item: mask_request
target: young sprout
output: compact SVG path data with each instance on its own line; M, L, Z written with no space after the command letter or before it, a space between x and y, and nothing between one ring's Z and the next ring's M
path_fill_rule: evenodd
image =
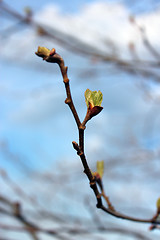
M85 92L85 99L87 107L87 119L88 117L87 121L101 112L103 108L101 105L103 99L103 95L101 91L92 91L88 89Z

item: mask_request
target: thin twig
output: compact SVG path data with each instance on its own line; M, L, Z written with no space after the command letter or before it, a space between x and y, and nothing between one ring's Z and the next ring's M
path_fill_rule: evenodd
M63 58L58 54L56 52L53 48L50 52L49 56L45 56L37 51L36 53L39 57L43 57L43 60L45 60L48 62L56 63L59 65L65 86L66 90L67 98L65 101L66 104L68 104L71 110L75 120L76 121L79 132L79 145L74 141L72 142L73 146L80 158L83 166L84 168L84 172L87 176L90 182L90 186L92 189L96 197L97 201L97 208L99 208L105 212L115 217L127 220L144 223L149 223L160 224L160 221L154 218L146 219L137 218L129 216L126 215L116 211L114 208L105 207L102 202L102 195L99 191L94 177L89 167L84 151L84 135L85 125L88 120L87 115L82 123L80 122L79 117L72 100L70 88L69 81L67 74L67 67L65 67Z

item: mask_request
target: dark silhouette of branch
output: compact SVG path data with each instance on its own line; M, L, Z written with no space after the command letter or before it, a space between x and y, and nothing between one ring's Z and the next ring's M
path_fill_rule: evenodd
M157 218L153 217L148 219L139 218L128 216L117 211L112 208L106 207L103 205L102 200L102 193L99 192L95 178L92 173L88 164L84 151L84 131L86 126L85 125L91 117L90 118L90 113L88 110L86 116L83 122L81 123L79 119L78 114L73 103L70 90L69 81L68 77L67 72L68 67L65 66L63 58L58 54L56 52L54 48L50 51L49 49L43 47L39 47L36 53L36 55L42 58L46 61L52 63L56 63L59 65L63 80L63 81L65 85L67 98L65 101L66 104L68 104L71 110L75 120L76 121L79 132L79 145L74 141L72 142L73 146L80 158L83 166L84 168L84 172L87 176L90 182L90 186L92 189L96 197L97 201L97 208L99 208L105 212L115 217L119 218L136 222L156 224L160 224L160 222Z
M156 61L145 61L137 59L131 61L119 59L117 56L107 55L95 48L93 48L73 37L68 36L60 31L36 23L32 18L32 16L24 16L18 13L11 8L7 6L4 2L0 1L0 8L6 13L19 21L18 24L6 30L6 34L14 34L16 27L20 29L20 25L25 26L30 26L36 30L39 36L47 37L56 41L67 49L78 53L88 57L93 57L105 62L114 64L117 69L135 74L140 74L145 77L153 77L158 83L160 80L160 75L152 70L159 68L160 64L157 54ZM131 217L117 211L112 205L109 199L106 195L103 187L102 188L92 171L89 165L85 154L84 137L84 133L87 123L91 118L91 111L88 111L83 121L80 120L79 115L75 107L70 88L70 82L68 77L67 68L62 57L56 53L55 49L52 49L47 57L44 55L40 55L45 61L58 64L62 75L67 97L65 102L69 107L72 113L79 132L79 143L73 141L73 146L81 160L86 175L90 183L90 187L91 187L97 200L97 207L115 217L131 221L149 223L151 224L150 230L159 229L160 221L157 214L151 218L147 219L142 219ZM82 228L76 227L61 227L53 229L45 229L33 223L28 219L28 215L25 215L22 209L23 203L17 202L18 203L12 202L0 195L0 202L6 203L11 207L11 211L0 206L0 214L12 217L18 220L22 225L22 227L18 227L10 225L0 224L0 228L5 230L21 232L22 231L27 232L33 239L38 240L38 233L44 233L59 239L66 239L61 236L61 233L66 233L72 235L78 235L91 234L94 232L108 232L131 236L137 239L144 239L149 240L151 239L138 232L118 227L110 227L106 224L101 225L100 221L97 228L91 227L90 228L86 227ZM17 195L22 197L25 200L29 200L29 196L25 195L25 191L19 188L8 177L4 179ZM58 222L66 222L66 219L70 220L70 217L61 216L42 210L41 213L41 217L48 216ZM152 45L144 39L144 44L154 56L154 48L152 49ZM8 154L9 150L4 152L10 159L12 156L14 161L14 154ZM37 216L41 212L37 211ZM103 186L103 183L101 179L101 185ZM101 200L107 200L103 203ZM95 215L95 223L97 223L96 219ZM107 204L107 207L104 205Z

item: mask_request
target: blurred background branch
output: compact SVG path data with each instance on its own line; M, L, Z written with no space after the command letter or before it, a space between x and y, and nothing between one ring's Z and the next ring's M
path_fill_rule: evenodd
M0 49L1 53L0 66L1 75L0 90L1 109L0 140L1 175L0 182L1 189L0 208L1 219L0 224L0 238L9 240L28 239L75 239L107 239L114 240L120 237L124 239L159 239L158 229L148 233L148 225L138 225L116 220L100 213L95 208L95 199L88 192L88 185L82 171L78 158L72 148L71 142L77 138L70 114L63 104L64 94L57 68L39 61L34 55L38 45L44 45L57 50L66 60L69 71L75 103L83 119L86 110L83 94L87 88L104 91L104 109L102 115L97 117L87 128L86 141L86 151L92 171L95 171L97 160L105 160L104 181L105 190L119 210L136 217L143 216L147 218L153 215L156 210L156 201L159 196L159 170L160 142L159 133L160 119L159 110L160 90L159 86L160 74L159 67L160 63L159 56L160 51L159 42L159 4L155 1L146 1L140 6L140 1L134 1L131 6L130 1L113 2L103 1L102 3L89 1L84 7L81 0L81 10L75 7L77 1L72 2L59 1L60 7L55 6L51 1L27 2L12 2L7 1L0 1ZM23 218L38 228L34 236L30 234L22 222L18 222L13 213L12 205L17 202L21 205ZM75 12L71 12L71 5L76 8ZM69 124L66 130L65 124L66 120Z

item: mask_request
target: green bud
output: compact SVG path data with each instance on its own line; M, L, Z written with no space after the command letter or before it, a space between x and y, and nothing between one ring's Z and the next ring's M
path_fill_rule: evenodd
M102 178L104 171L104 161L97 161L97 172L100 176Z
M101 108L101 104L103 99L103 95L101 91L92 91L88 89L85 91L85 99L87 107L90 108L88 107L92 108L96 106L100 106Z
M158 212L160 212L160 199L159 197L156 204Z
M103 107L101 107L101 105L103 98L103 93L102 95L101 91L92 91L88 89L85 92L85 100L87 107L87 115L86 115L87 117L85 118L86 122L92 118L93 117L100 113L102 111Z
M35 52L36 55L43 58L49 57L50 53L50 50L49 49L45 47L40 47L39 45L37 52Z

